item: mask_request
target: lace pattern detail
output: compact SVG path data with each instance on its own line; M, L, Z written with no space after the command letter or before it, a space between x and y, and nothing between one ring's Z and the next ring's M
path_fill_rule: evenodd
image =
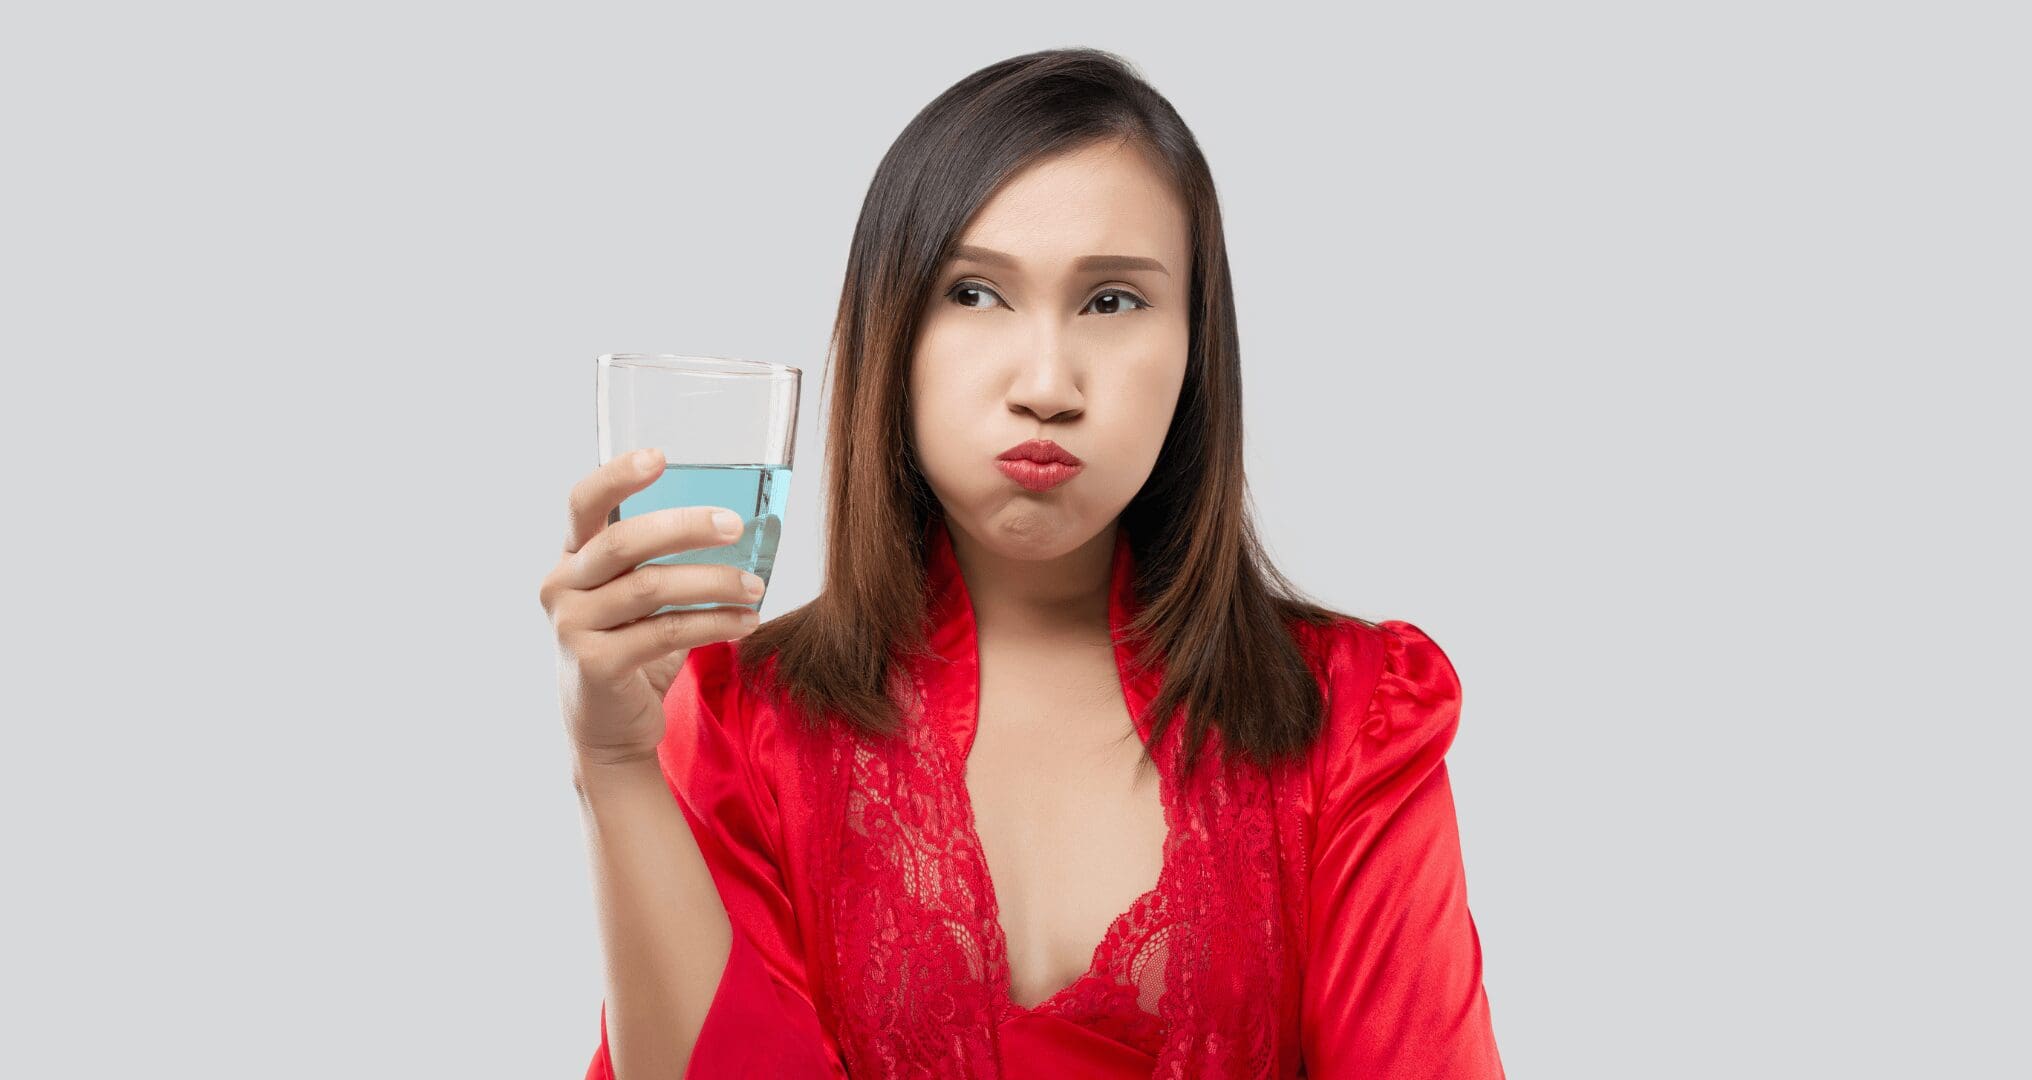
M944 1075L998 1077L996 1028L985 1019L1001 1015L988 978L995 962L979 924L986 876L964 837L962 811L948 790L933 726L911 714L899 739L885 741L839 728L832 751L835 797L828 802L842 817L830 853L835 860L831 920L834 951L828 977L842 1021L836 1029L851 1072L884 1077Z
M1173 951L1171 991L1163 1001L1169 1035L1153 1074L1162 1077L1268 1077L1286 1074L1278 1055L1284 1023L1274 1004L1286 999L1287 958L1294 946L1287 942L1279 907L1279 852L1271 778L1245 762L1228 760L1215 733L1209 736L1210 762L1188 800L1191 853L1177 887L1184 922L1192 931L1178 939L1187 946Z
M928 716L925 673L917 664L900 665L892 688L908 706L903 734L888 741L836 726L826 756L828 794L820 802L838 819L815 831L821 877L833 889L825 919L831 947L824 963L830 1023L853 1075L1001 1077L999 1023L1021 1013L1054 1014L1149 1053L1159 1078L1288 1077L1296 1066L1296 1014L1278 1005L1296 999L1296 943L1286 939L1292 896L1280 890L1280 853L1302 852L1304 839L1276 815L1272 777L1243 762L1229 762L1212 735L1209 758L1187 790L1170 767L1184 724L1174 722L1163 747L1155 748L1170 829L1158 884L1118 917L1097 947L1087 973L1027 1011L1009 998L1009 966L982 851L965 797L963 766L937 718Z
M1170 915L1167 894L1172 856L1167 853L1165 874L1161 874L1156 889L1139 898L1123 916L1119 916L1097 947L1091 969L1069 986L1028 1011L1061 1015L1069 1021L1101 1032L1155 1056L1161 1051L1165 1034L1160 1012L1171 938L1180 929ZM1019 1011L1012 1000L1009 1013ZM1005 964L1002 985L1008 982Z

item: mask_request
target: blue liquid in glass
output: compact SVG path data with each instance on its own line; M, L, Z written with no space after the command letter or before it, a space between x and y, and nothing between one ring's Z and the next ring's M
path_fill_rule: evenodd
M659 556L643 563L732 565L757 575L767 584L773 570L792 469L783 465L691 465L667 464L661 476L646 488L623 499L617 517L623 519L658 510L701 505L728 508L741 516L745 525L741 537L731 543ZM652 613L738 606L759 610L760 601L737 605L719 602L684 605L664 605Z

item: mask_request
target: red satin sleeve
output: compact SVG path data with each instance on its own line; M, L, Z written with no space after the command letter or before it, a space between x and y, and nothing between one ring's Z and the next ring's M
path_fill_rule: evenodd
M730 953L685 1073L688 1080L761 1076L821 1080L845 1076L837 1048L820 1024L809 989L799 933L777 854L780 823L769 777L771 757L758 734L763 725L744 700L734 668L732 642L717 642L692 650L665 697L666 734L658 749L661 768L711 872L733 930ZM585 1080L614 1080L602 1003L600 1011L600 1040Z
M1315 774L1316 826L1301 1025L1301 1049L1308 1080L1362 1077L1418 1077L1433 1080L1489 1080L1503 1077L1483 981L1480 941L1469 908L1454 805L1444 757L1455 736L1462 696L1455 671L1441 649L1415 625L1393 620L1357 634L1334 667L1325 750ZM1358 689L1381 660L1372 695L1362 698Z

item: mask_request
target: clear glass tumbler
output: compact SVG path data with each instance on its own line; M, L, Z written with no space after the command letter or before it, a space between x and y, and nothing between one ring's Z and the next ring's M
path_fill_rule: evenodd
M665 473L649 486L627 497L610 517L610 523L654 510L703 505L728 508L740 515L746 526L739 540L723 545L660 556L647 562L731 564L769 581L778 547L793 464L801 369L767 362L717 357L658 354L605 354L597 359L598 450L600 463L641 448L658 447L665 457ZM719 603L662 606L657 612L743 606L759 610L760 601L742 605Z

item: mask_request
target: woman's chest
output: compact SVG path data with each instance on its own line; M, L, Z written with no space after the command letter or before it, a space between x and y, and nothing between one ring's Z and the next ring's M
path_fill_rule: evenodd
M1260 772L1203 762L1199 781L1180 780L1168 745L1155 748L1156 771L1131 769L1142 747L1133 730L1086 740L994 721L998 700L984 687L972 769L930 700L895 739L836 730L813 749L794 779L812 813L799 816L793 889L822 1014L847 1060L888 1076L908 1062L963 1077L1020 1074L1022 1039L1041 1025L1066 1024L1151 1064L1204 1076L1271 1075L1295 1053L1297 958L1304 933L1289 868L1304 861L1302 831L1281 808L1272 779ZM1175 721L1164 743L1175 746L1180 728Z
M1044 673L984 666L978 724L964 767L964 781L987 880L1006 947L1014 1001L1031 1008L1086 975L1107 932L1135 903L1158 885L1169 829L1160 776L1146 754L1121 695L1114 665L1106 662L1089 671L1062 668Z

